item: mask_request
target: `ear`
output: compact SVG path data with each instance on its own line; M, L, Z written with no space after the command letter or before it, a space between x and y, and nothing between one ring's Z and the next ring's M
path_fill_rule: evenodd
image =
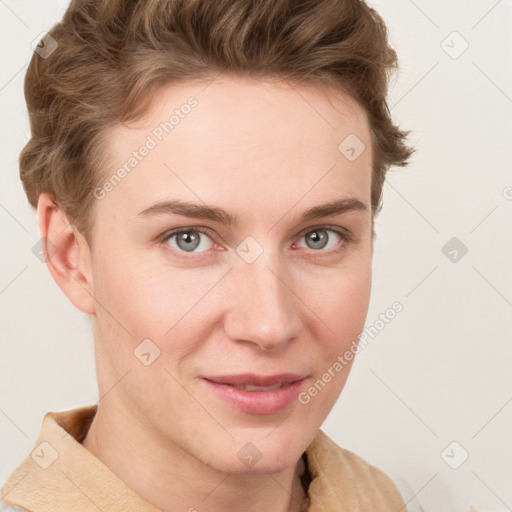
M44 193L39 196L37 210L38 222L42 240L42 248L44 252L47 267L57 284L73 304L81 311L90 315L95 313L95 305L91 263L91 251L84 237L71 226L65 214L56 204L50 195Z

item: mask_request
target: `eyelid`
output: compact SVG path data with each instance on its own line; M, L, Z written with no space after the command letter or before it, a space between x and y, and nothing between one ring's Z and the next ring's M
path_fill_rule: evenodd
M299 233L296 237L301 237L308 233L312 231L324 229L333 231L338 234L348 242L352 242L356 240L355 239L352 233L347 229L338 225L321 224L319 225L310 226Z
M165 240L173 236L184 232L195 231L208 235L211 238L215 236L215 232L209 228L201 226L182 226L184 227L176 228L172 229L166 232L162 235L162 239Z

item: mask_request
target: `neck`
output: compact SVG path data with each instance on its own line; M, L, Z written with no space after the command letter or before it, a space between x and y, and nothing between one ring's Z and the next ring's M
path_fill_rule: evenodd
M206 509L210 512L254 512L264 510L275 512L300 512L307 510L308 498L300 481L300 474L305 470L302 458L293 466L273 474L261 473L245 474L223 473L197 459L167 439L160 439L141 418L125 414L123 409L106 407L99 404L96 415L82 444L139 495L162 512L182 510L191 512Z

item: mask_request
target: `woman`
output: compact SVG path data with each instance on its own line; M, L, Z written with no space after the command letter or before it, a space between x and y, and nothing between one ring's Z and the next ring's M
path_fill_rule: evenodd
M393 124L386 105L387 77L397 63L381 18L362 1L205 0L73 0L64 16L37 47L26 76L26 96L33 134L20 158L21 176L30 203L36 208L49 272L72 303L91 318L100 398L96 405L46 414L36 446L5 483L1 493L9 510L200 511L399 511L407 507L390 477L355 454L336 445L319 429L345 386L369 306L375 218L380 209L383 182L389 165L405 166L413 150L406 145L406 134Z

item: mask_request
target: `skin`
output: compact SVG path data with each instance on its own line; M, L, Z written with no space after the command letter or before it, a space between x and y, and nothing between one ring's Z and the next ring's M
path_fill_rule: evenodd
M171 112L193 95L199 103L105 198L96 201L94 237L91 248L46 193L40 196L38 212L40 230L57 248L46 264L58 285L77 308L90 316L93 328L99 391L98 411L83 444L147 501L162 510L254 511L269 510L277 512L298 511L304 495L298 479L299 459L339 397L353 363L346 366L306 405L296 402L279 413L259 415L239 411L212 393L199 376L206 375L302 373L308 377L301 390L307 390L349 347L363 329L370 300L373 237L370 201L371 175L370 129L364 111L349 97L339 91L315 87L293 87L288 82L264 81L222 76L209 84L196 81L164 86L156 96L146 116L135 123L108 128L109 165L104 176L111 176ZM167 198L221 207L240 219L235 226L173 214L144 218L136 216L144 209ZM345 198L356 198L368 207L304 222L298 220L302 212L314 206ZM177 237L161 238L173 228L207 228L199 246L189 253L177 244ZM367 149L352 163L337 148L349 134L356 134ZM134 349L148 337L160 349L160 356L147 367L134 356ZM348 243L331 230L324 249L310 240L312 231L324 227L349 230L354 240ZM253 263L247 263L235 250L246 237L253 237L264 251ZM236 455L247 442L253 443L263 456L249 468Z

